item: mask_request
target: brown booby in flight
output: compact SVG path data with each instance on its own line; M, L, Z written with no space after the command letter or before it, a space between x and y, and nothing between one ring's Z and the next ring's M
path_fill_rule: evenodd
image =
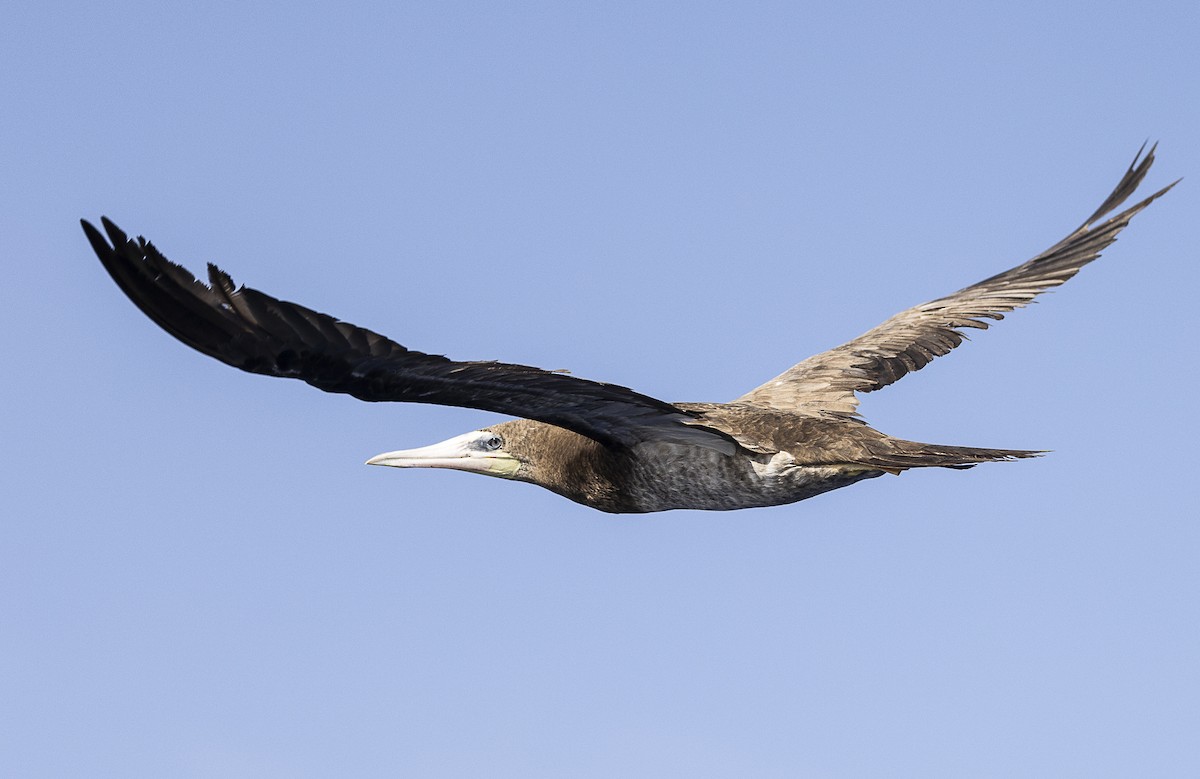
M786 504L873 477L919 467L969 468L979 463L1037 456L1040 452L918 443L891 437L868 426L857 416L857 393L879 390L953 349L963 341L962 328L982 328L1072 277L1112 242L1135 215L1171 188L1172 184L1105 221L1137 188L1154 161L1154 147L1143 158L1141 150L1108 199L1066 238L1025 263L952 294L902 312L847 343L807 359L730 403L668 403L622 387L531 367L491 361L460 362L408 349L381 335L247 287L236 287L229 275L209 263L207 286L167 259L146 239L131 240L107 218L101 220L108 237L83 220L85 235L114 281L146 315L186 344L229 365L253 373L301 379L319 389L371 401L415 402L476 408L521 417L430 446L380 454L367 464L407 467L449 468L534 483L582 504L607 512L634 513L681 508L723 510Z

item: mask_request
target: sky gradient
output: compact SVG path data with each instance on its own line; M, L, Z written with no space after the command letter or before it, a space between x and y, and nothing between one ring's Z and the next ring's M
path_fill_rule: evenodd
M1 384L0 765L17 777L1196 776L1200 766L1200 539L1194 469L1196 222L1200 145L1200 14L1186 2L977 5L564 3L182 4L20 4L0 28L0 190L6 378ZM1161 142L1144 193L1187 176L1076 279L861 406L874 427L906 439L1054 451L1042 460L880 478L795 505L739 512L609 517L532 487L462 473L364 468L369 455L438 441L500 419L467 409L370 404L232 370L189 350L153 325L110 282L77 225L105 214L194 270L216 261L238 281L372 329L420 351L562 368L673 401L727 401L809 355L847 340L897 312L1019 264L1061 238L1102 202L1145 138Z

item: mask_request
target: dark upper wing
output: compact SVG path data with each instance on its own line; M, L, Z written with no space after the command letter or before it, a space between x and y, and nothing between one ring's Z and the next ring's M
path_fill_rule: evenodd
M456 362L441 356L412 351L376 333L246 287L236 288L231 278L212 264L208 265L210 286L198 281L187 270L167 260L153 245L141 238L133 242L109 220L101 218L109 241L86 220L82 228L109 274L136 305L165 330L188 345L231 366L254 373L301 379L324 391L348 394L366 401L408 401L475 408L533 419L563 427L611 446L628 446L650 439L687 443L733 452L733 442L722 433L688 424L694 417L672 405L616 385L600 383L526 366L487 361Z
M1078 229L1041 254L1023 264L950 295L903 311L850 342L809 358L737 400L794 412L855 414L858 402L854 392L870 392L886 386L956 348L965 338L960 328L988 328L984 319L1003 320L1003 313L1028 304L1037 294L1066 282L1108 246L1136 214L1170 189L1174 183L1099 225L1095 223L1122 204L1136 189L1154 161L1154 147L1142 158L1143 147L1111 195Z

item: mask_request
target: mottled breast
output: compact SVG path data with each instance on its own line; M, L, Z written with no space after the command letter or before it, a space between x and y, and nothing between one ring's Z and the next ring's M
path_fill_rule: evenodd
M798 501L881 474L882 472L836 465L797 465L792 455L785 452L770 454L756 454L743 451L731 456L698 447L652 442L640 445L635 450L636 458L626 483L627 499L641 511L658 511L680 508L712 510L727 510L778 505Z

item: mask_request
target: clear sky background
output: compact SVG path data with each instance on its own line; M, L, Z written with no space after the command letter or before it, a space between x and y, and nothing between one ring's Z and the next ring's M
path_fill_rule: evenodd
M4 261L0 589L0 774L25 777L1196 776L1200 769L1200 525L1196 508L1196 237L1200 166L1200 17L1193 2L840 4L138 3L19 3L0 25L0 256ZM530 486L448 472L364 468L374 453L431 443L499 420L487 413L433 407L373 405L235 371L189 350L154 326L112 284L86 244L77 220L107 215L193 269L216 260L240 281L441 354L563 368L672 400L729 400L806 356L845 341L894 313L1016 265L1061 238L1101 202L1145 138L1162 142L1145 191L1188 176L1073 282L862 406L880 430L924 441L1055 450L1043 460L886 477L790 506L738 512L609 517Z

